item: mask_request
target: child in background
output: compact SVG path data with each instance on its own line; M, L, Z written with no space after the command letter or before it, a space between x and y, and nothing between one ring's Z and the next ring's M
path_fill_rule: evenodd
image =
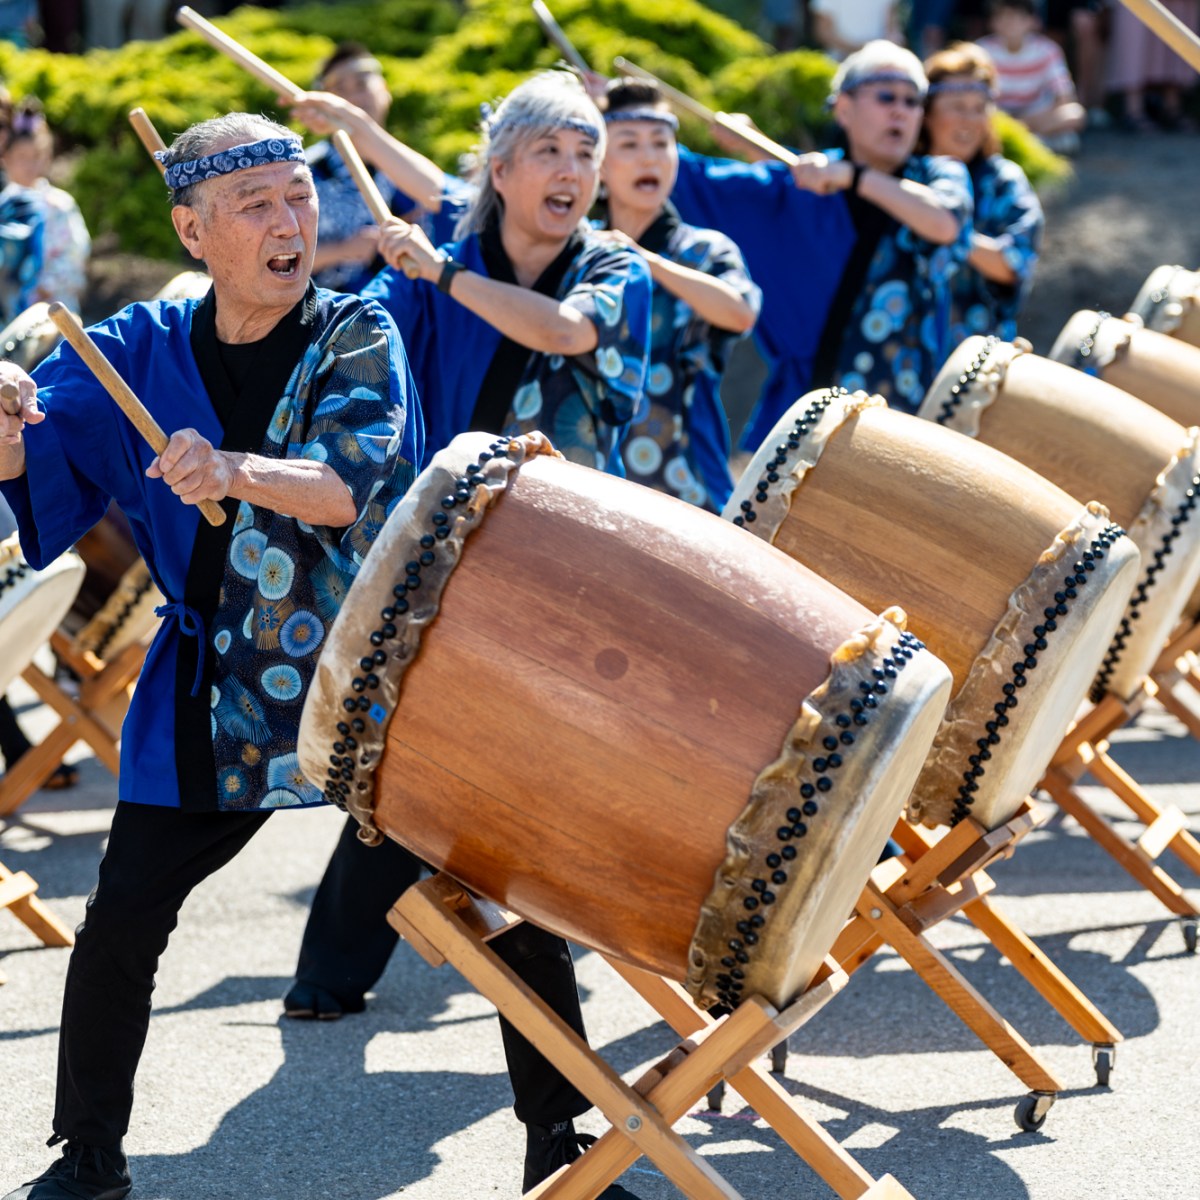
M994 61L997 73L996 102L998 107L1021 120L1053 150L1069 154L1078 152L1080 131L1086 122L1086 112L1076 99L1075 88L1062 51L1056 42L1042 34L1034 0L996 0L991 7L991 35L981 38L978 43Z
M86 279L86 268L91 246L90 236L77 204L70 194L50 184L45 176L53 160L53 139L37 97L26 97L16 105L11 118L8 141L0 160L9 182L29 189L35 194L42 214L42 265L33 286L32 302L60 300L78 314Z

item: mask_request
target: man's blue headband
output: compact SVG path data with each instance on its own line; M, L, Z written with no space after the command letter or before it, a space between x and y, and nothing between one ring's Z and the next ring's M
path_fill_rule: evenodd
M600 139L600 132L596 125L583 118L575 117L562 117L549 120L528 116L497 116L491 105L486 102L480 105L481 123L489 138L494 139L497 134L504 129L520 127L570 130L588 136L598 143Z
M236 171L274 163L306 162L301 141L294 137L275 137L256 142L235 146L217 153L189 161L167 164L170 151L156 151L154 156L160 162L165 164L164 181L171 192L177 192L195 183L215 178Z
M897 68L883 69L856 77L850 77L841 83L841 92L849 94L866 85L882 83L904 83L913 87L922 98L926 93L928 85L924 79Z
M630 107L604 113L604 121L608 123L641 121L664 124L676 131L679 127L679 122L675 114L662 109L650 107Z

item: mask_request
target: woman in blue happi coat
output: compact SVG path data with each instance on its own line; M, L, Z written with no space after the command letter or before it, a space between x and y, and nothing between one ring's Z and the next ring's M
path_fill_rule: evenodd
M734 344L752 328L761 305L761 293L750 278L738 247L724 234L684 223L669 198L678 171L677 122L655 85L620 78L610 83L604 100L608 142L602 173L605 188L604 223L609 238L644 257L655 285L647 393L648 410L631 427L622 449L625 470L630 479L719 513L732 492L729 425L718 389Z
M842 62L832 84L832 110L846 147L804 155L790 168L778 162L738 163L681 152L679 178L673 198L683 218L718 228L737 242L764 297L756 334L771 372L741 442L755 450L789 406L809 388L834 385L880 393L895 407L914 412L951 349L950 287L970 251L972 202L969 178L961 162L915 152L927 83L921 64L910 52L889 42L872 42Z
M1020 166L1000 154L999 140L991 124L995 68L986 52L973 43L959 43L932 56L925 64L930 83L922 142L928 153L952 157L966 164L974 190L974 217L971 247L965 268L956 273L951 286L951 330L954 343L972 335L995 334L1007 341L1016 336L1018 315L1030 291L1044 224L1041 204Z

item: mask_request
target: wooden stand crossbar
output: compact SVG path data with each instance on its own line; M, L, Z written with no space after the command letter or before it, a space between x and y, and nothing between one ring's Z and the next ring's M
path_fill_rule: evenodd
M512 922L511 914L470 896L448 877L438 875L409 889L390 911L389 922L433 965L450 962L605 1115L613 1128L582 1156L528 1193L527 1200L592 1200L640 1155L646 1155L689 1200L740 1200L739 1194L671 1127L717 1080L725 1078L755 1102L755 1107L845 1200L913 1200L890 1175L875 1181L816 1124L801 1114L790 1097L750 1063L754 1058L801 1026L845 985L846 976L830 962L812 986L781 1013L758 997L751 997L719 1023L698 1011L677 987L631 967L613 964L686 1040L630 1087L484 944Z
M0 862L0 911L8 910L29 929L46 946L70 946L74 944L73 934L36 895L38 884L26 871L12 872ZM0 984L5 983L4 976L0 973Z
M1159 899L1167 909L1181 917L1187 953L1196 953L1200 911L1182 888L1156 861L1169 848L1191 871L1200 872L1200 842L1188 831L1186 817L1176 806L1160 808L1130 776L1109 757L1107 737L1137 716L1146 703L1158 694L1155 683L1146 678L1138 694L1128 703L1108 694L1069 731L1040 785L1139 883ZM1076 784L1086 772L1116 795L1146 828L1137 842L1129 842L1084 800Z
M1200 692L1200 659L1196 656L1200 648L1200 622L1185 626L1171 638L1151 672L1151 678L1157 690L1156 698L1163 707L1184 724L1193 738L1200 740L1200 714L1181 698L1175 689L1181 684L1186 684L1195 691Z
M902 820L892 834L905 853L877 865L831 955L851 974L885 944L890 946L1031 1091L1017 1106L1017 1121L1024 1128L1039 1128L1061 1084L1022 1037L959 972L948 957L931 944L926 935L938 923L959 913L968 918L1083 1038L1091 1044L1098 1078L1106 1084L1121 1034L1035 944L988 897L995 886L985 867L1012 854L1018 842L1044 820L1035 804L1028 800L1011 820L991 832L968 818L939 838Z
M56 712L60 722L0 779L0 816L10 815L49 778L75 741L86 740L97 757L114 775L118 774L120 725L128 704L129 689L140 673L148 647L138 641L126 647L107 663L92 653L75 649L73 641L58 631L51 637L51 646L61 662L70 667L81 678L78 700L71 696L33 662L21 674L42 701Z

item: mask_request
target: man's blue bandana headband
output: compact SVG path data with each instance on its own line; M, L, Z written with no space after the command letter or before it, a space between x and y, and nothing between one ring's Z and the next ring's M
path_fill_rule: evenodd
M236 171L269 164L287 162L306 162L300 139L274 137L260 141L232 147L214 154L189 161L166 165L170 151L156 151L154 157L161 163L165 163L164 180L169 190L177 192L195 183L219 177Z
M884 69L855 77L851 76L841 83L841 93L850 94L867 85L881 83L903 83L912 86L922 98L926 95L928 88L927 82L921 77L917 77L900 69ZM829 98L829 103L837 97L834 95Z
M604 113L604 121L608 124L619 122L627 122L640 121L664 124L677 131L680 123L674 113L660 109L649 107L632 107Z

